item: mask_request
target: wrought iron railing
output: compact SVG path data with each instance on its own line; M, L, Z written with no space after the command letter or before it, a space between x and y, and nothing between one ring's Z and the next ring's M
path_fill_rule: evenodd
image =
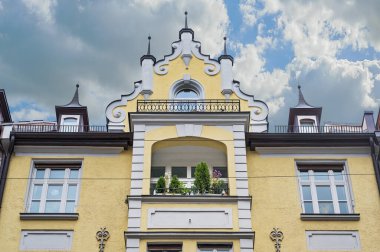
M279 126L275 126L275 133L335 133L333 134L342 133L367 133L367 131L363 130L362 126L341 125L315 126L295 126L281 125Z
M65 125L45 124L14 124L13 127L12 131L15 132L25 132L23 133L34 132L38 133L45 132L107 132L107 127L105 126L89 125Z
M211 99L207 100L137 100L137 112L240 112L240 100L226 100Z

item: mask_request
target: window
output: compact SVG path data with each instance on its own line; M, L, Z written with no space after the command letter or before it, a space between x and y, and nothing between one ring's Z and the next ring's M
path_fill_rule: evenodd
M198 251L201 252L228 252L232 251L232 244L198 244Z
M300 122L299 132L302 133L316 133L318 132L318 128L317 128L314 120L312 119L301 119Z
M297 164L298 168L298 174L302 203L303 213L308 214L346 214L353 213L353 209L348 178L345 168L343 164Z
M147 247L148 252L182 252L182 244L148 244Z
M29 193L29 197L27 205L27 212L32 213L74 213L76 210L76 206L78 199L78 194L81 163L77 162L78 163L61 163L57 164L55 163L51 164L45 163L35 163L32 172L32 178Z
M178 99L197 99L199 98L199 94L194 90L189 88L185 88L180 90L175 94L175 98Z
M187 178L187 169L189 168L185 167L172 167L172 176L177 176L179 178Z
M78 115L62 115L60 127L60 131L63 132L76 132L80 131L79 123L80 119L80 116Z

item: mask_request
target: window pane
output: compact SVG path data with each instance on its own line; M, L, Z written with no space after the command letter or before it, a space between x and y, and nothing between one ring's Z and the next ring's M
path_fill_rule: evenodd
M333 213L334 213L333 203L331 202L319 202L319 207L320 213L324 214Z
M64 178L65 170L63 169L52 169L50 172L50 179L62 179Z
M66 207L65 212L68 213L73 213L74 211L75 205L75 201L67 201L66 203Z
M44 178L45 170L46 169L37 169L36 174L36 178L39 179L43 179Z
M47 199L61 199L62 191L62 185L50 185L48 186Z
M181 90L176 94L176 98L183 99L194 99L198 98L198 94L194 90L188 89L183 89Z
M38 199L37 201L33 201L31 202L30 211L31 212L36 213L34 212L39 212L40 202Z
M45 207L45 212L48 213L55 213L59 212L60 207L60 203L62 202L58 201L47 201Z
M314 179L317 180L324 181L329 180L328 172L318 172L320 171L316 172L315 170L314 175L315 175Z
M191 178L194 178L195 176L195 171L196 167L191 167Z
M311 195L311 191L310 186L302 186L303 200L312 200Z
M70 170L70 174L69 178L72 179L77 179L79 176L79 170L77 169L72 169Z
M42 186L43 185L34 185L32 198L35 199L39 199L41 198Z
M334 176L335 180L340 181L344 180L343 179L343 176L342 171L338 172L339 171L334 171Z
M228 178L228 174L227 167L214 167L213 171L214 170L218 170L221 174L221 177L219 178Z
M299 178L300 176L300 180L305 181L309 180L309 175L307 171L300 171Z
M313 209L313 205L312 202L304 202L304 207L305 213L314 213Z
M343 214L349 213L348 209L348 205L347 202L339 202L340 213Z
M317 196L319 201L330 200L332 200L331 189L330 191L330 186L316 186L317 192Z
M336 188L337 190L338 200L346 200L346 196L345 187L343 186L337 186Z
M162 176L165 176L165 167L151 167L151 177L154 178L158 178Z
M75 185L69 185L68 189L67 198L67 199L71 199L75 200L76 198L76 194L77 186Z
M172 176L176 175L179 178L187 178L187 167L172 167Z

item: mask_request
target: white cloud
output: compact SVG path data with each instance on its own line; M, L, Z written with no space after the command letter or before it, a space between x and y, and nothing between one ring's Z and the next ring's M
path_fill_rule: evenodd
M54 9L57 4L57 0L22 0L22 1L27 8L29 12L35 15L41 23L50 24L54 23Z
M22 109L14 111L12 111L12 118L15 122L22 121L42 120L47 120L49 116L49 112L40 110L35 108L22 108Z
M256 1L257 0L241 0L239 4L240 12L242 13L243 17L243 23L247 26L251 26L255 25L256 22L258 17L258 12L255 7Z

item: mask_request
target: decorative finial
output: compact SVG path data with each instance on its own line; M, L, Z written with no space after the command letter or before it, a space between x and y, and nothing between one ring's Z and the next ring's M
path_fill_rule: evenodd
M188 12L186 10L185 13L185 28L188 28L188 24L187 17Z
M79 83L77 83L76 86L77 90L79 87Z
M150 55L150 45L151 37L149 34L148 39L148 48L147 55Z
M301 90L301 87L298 83L298 89Z
M224 55L227 55L227 51L226 42L226 38L227 40L226 36L222 39L224 39Z

